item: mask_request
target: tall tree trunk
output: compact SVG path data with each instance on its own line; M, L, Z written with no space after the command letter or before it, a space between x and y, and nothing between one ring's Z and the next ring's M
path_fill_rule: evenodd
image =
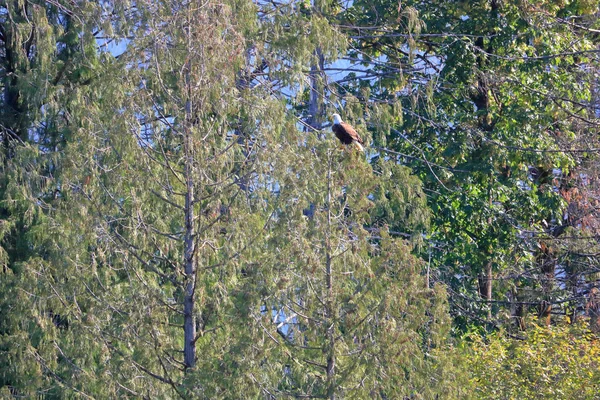
M309 113L308 124L315 129L320 129L322 124L323 111L323 103L324 91L323 78L324 57L320 48L317 48L314 55L317 61L311 66L310 76L309 74L310 82Z
M332 160L333 154L329 152L327 183L327 226L326 249L326 269L325 274L326 282L325 321L326 325L327 347L326 357L327 397L331 400L336 399L335 365L336 361L335 356L335 327L336 323L335 319L334 302L332 260L331 231L332 220L331 209L331 182Z
M185 199L185 208L184 212L185 218L184 261L185 284L184 307L184 365L188 368L193 368L195 365L195 350L196 324L194 312L194 300L196 276L195 256L194 207L193 157L192 150L192 133L191 129L193 121L192 110L192 91L190 75L190 59L186 64L185 78L187 97L185 108L184 148L185 166L185 182L186 186ZM188 13L188 25L187 30L188 52L191 46L191 35L189 31L191 22L190 16Z
M485 70L487 62L485 53L493 54L494 49L490 42L487 47L483 36L476 38L475 44L480 50L477 59L478 73L476 90L471 94L471 98L480 113L478 123L479 129L483 132L492 132L494 128L494 123L489 112L490 102L490 86L488 80L488 76ZM489 322L492 317L492 306L491 302L492 298L493 264L491 258L486 265L484 274L479 276L479 285L480 295L486 300L487 318ZM491 14L490 16L493 20L498 18L499 1L493 0L491 3ZM492 195L490 190L488 197L488 206L492 209L493 200ZM494 177L491 173L489 177L491 187ZM488 224L492 224L491 218L488 218Z
M185 138L186 156L185 176L186 182L185 209L185 229L184 252L185 293L184 300L184 363L187 368L193 368L195 364L195 345L196 327L194 309L195 275L196 271L194 259L195 248L194 237L194 213L193 209L194 203L193 183L191 170L190 143L191 140L188 128L186 128Z

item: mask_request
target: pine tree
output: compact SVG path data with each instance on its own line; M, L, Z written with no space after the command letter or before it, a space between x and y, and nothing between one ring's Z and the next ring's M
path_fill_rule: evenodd
M423 261L413 256L411 243L390 234L387 223L393 219L382 210L406 211L404 215L396 215L395 221L409 229L427 224L420 184L406 169L383 161L374 168L359 154L339 148L331 137L326 142L313 138L300 145L296 156L279 167L283 183L279 189L281 209L278 213L269 245L271 256L262 263L271 265L270 279L266 279L267 289L261 303L261 313L255 312L255 340L266 349L265 364L253 377L267 395L273 398L283 396L329 398L400 398L413 395L429 398L444 394L447 398L460 397L455 372L447 363L451 353L446 334L450 324L444 299L446 295L440 285L430 290L426 286ZM283 146L297 146L292 136Z
M0 386L2 393L25 397L40 395L60 397L64 376L51 368L60 356L61 337L68 324L67 310L61 302L55 286L42 288L38 279L54 267L61 268L61 260L48 230L52 223L48 217L62 206L64 199L78 187L77 177L64 175L70 161L64 157L66 147L86 125L84 116L94 109L92 99L103 72L101 61L107 56L98 51L97 33L102 30L109 31L113 16L103 12L95 2L81 1L76 8L71 2L11 1L0 3L0 72L3 97L0 112L0 264L2 268L0 283Z
M424 262L412 254L427 226L428 216L419 182L408 170L383 157L364 160L360 154L338 148L329 132L307 130L295 115L311 103L306 83L311 67L333 61L344 46L344 39L323 15L331 7L309 7L304 3L256 5L246 0L217 1L179 1L139 2L103 10L95 3L82 3L78 14L62 3L34 9L53 16L62 39L52 42L46 55L65 58L47 65L57 74L35 72L38 82L25 111L6 118L26 127L16 136L5 130L3 208L2 246L6 255L2 292L3 344L2 383L13 395L63 397L227 398L299 396L339 397L460 396L459 377L450 365L454 353L447 338L449 323L443 288L426 282ZM111 25L128 35L127 51L117 58L99 51L95 31L109 33ZM362 112L361 106L347 97L348 116ZM43 25L23 17L26 28L42 29ZM33 102L40 93L52 93L52 101ZM323 92L317 110L327 109ZM40 92L41 86L57 92Z
M275 183L270 176L273 143L279 139L285 106L272 92L276 79L293 82L277 65L289 49L294 49L293 60L305 65L313 50L304 51L310 40L293 32L277 34L280 24L291 21L295 31L314 24L310 17L294 20L292 11L280 17L285 21L257 20L257 9L250 2L219 2L181 1L136 5L133 37L126 52L113 67L107 66L108 78L99 89L92 113L81 119L87 124L65 151L71 161L70 173L81 178L64 196L61 207L46 226L51 232L53 246L65 255L63 262L51 264L40 276L38 293L54 290L69 319L68 333L64 335L60 350L67 362L58 362L48 366L58 384L91 396L228 396L245 392L247 377L238 366L237 354L243 357L251 346L237 330L244 326L244 298L254 295L240 290L240 281L253 263L251 256L260 257L268 223L275 210L271 200ZM280 43L260 42L263 34L273 36ZM270 81L256 79L268 68ZM81 348L68 336L86 344Z

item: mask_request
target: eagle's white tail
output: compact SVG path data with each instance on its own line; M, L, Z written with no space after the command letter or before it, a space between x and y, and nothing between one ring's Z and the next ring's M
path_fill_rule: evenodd
M364 148L359 142L355 141L353 141L353 144L355 144L361 152L364 152Z

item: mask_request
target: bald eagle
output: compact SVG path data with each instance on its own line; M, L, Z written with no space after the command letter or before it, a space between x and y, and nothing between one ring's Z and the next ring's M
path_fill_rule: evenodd
M364 151L363 145L363 141L355 130L352 126L342 121L339 114L333 114L333 123L332 130L336 136L343 144L348 145L354 143L358 147L360 151Z

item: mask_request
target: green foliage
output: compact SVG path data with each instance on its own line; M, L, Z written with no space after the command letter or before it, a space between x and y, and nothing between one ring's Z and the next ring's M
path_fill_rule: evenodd
M592 118L576 104L589 101L592 94L577 68L594 60L586 52L594 43L568 24L539 31L546 11L560 18L594 12L591 2L543 3L544 11L525 15L531 4L502 4L501 13L488 3L356 2L342 13L338 3L225 1L77 2L63 0L1 3L2 77L0 211L0 391L3 396L61 398L270 398L308 396L324 398L468 398L472 395L465 364L450 337L449 299L456 315L469 316L487 308L467 301L484 266L492 262L495 275L535 265L534 241L520 240L523 228L561 219L565 205L552 185L551 168L574 169L576 159L563 153L517 152L512 147L551 147L560 135L577 138L583 129L567 120L573 116ZM308 113L315 100L322 112L336 104L372 146L365 154L339 145L328 129L317 130L297 118ZM378 78L351 80L333 91L321 69L344 53ZM548 337L534 329L530 341L545 348L566 343L585 347L583 330ZM400 34L351 35L347 22L364 24ZM108 41L127 35L127 50L117 58L104 51ZM471 354L480 366L486 355L478 350L497 342L509 348L500 336L490 336L492 342L476 341ZM578 387L566 368L554 374L575 397ZM590 340L590 358L564 359L562 365L593 365L597 358ZM546 52L565 52L572 42L582 54L545 58ZM434 51L439 64L420 69L428 51ZM522 280L517 282L548 294L547 286ZM529 359L528 382L534 380L539 368ZM495 286L496 294L515 289L510 283Z
M599 373L600 357L600 339L581 324L571 325L558 325L547 328L535 325L525 333L525 338L521 340L508 337L503 331L488 336L484 339L478 336L470 337L473 341L467 354L471 361L472 381L477 399L595 399L600 389L600 377Z
M406 227L421 227L428 220L416 202L408 201L404 191L422 196L418 182L401 167L381 161L378 173L354 150L341 150L331 139L323 143L309 137L305 145L297 147L296 132L290 128L277 147L278 155L287 154L286 158L274 158L272 175L283 182L278 191L278 211L269 231L268 252L248 281L249 292L261 294L251 312L250 333L265 353L260 355L268 361L251 375L263 391L278 396L337 396L357 398L414 396L418 398L430 398L438 394L450 398L461 398L461 382L451 364L453 350L446 338L450 326L442 287L427 289L422 273L423 263L412 255L410 242L391 236L387 222L404 221Z
M485 316L490 307L477 299L478 292L485 297L480 282L491 266L492 276L517 278L493 280L493 299L505 300L506 292L514 292L514 297L531 302L564 298L574 290L586 290L542 282L555 272L544 271L540 239L559 236L567 224L581 230L581 224L566 222L567 203L562 193L573 181L569 174L589 161L571 148L595 147L597 126L593 108L593 79L598 67L595 12L599 9L587 2L513 2L491 1L458 2L438 1L432 2L356 1L351 8L337 16L352 42L351 68L363 68L366 79L343 79L342 95L351 94L361 99L366 117L374 110L368 123L376 146L386 146L383 152L409 166L424 183L433 217L431 237L432 259L439 278L451 286L453 310L459 324ZM554 257L572 257L572 252L554 249ZM532 270L536 271L527 282L521 278ZM569 18L577 19L582 23L574 27ZM564 240L564 249L573 245Z
M94 110L89 101L96 91L89 84L102 75L101 57L92 33L106 24L106 15L102 14L96 2L79 2L76 10L70 10L71 2L18 1L1 3L0 8L1 33L0 37L2 105L0 109L0 256L0 333L1 337L0 364L0 385L4 393L22 397L36 397L42 393L49 398L62 398L67 383L69 360L60 352L77 337L76 329L65 330L71 315L70 307L62 300L75 297L75 293L67 283L68 262L56 244L56 238L66 239L60 246L69 249L69 235L60 236L66 231L71 233L71 222L58 227L54 217L56 210L63 207L69 194L77 191L77 178L68 174L69 160L63 157L66 145L81 128L88 127L86 119ZM65 275L54 273L65 268Z
M368 397L372 395L430 397L437 394L460 397L459 374L450 367L454 352L446 337L450 326L443 287L429 289L421 273L425 264L411 254L429 220L419 182L407 169L381 159L374 170L357 152L337 150L332 141L299 132L294 118L286 116L286 104L273 94L273 81L299 88L303 84L300 73L313 62L317 44L325 57L334 57L344 44L322 15L274 9L275 18L264 18L250 2L208 3L158 3L136 7L137 34L118 61L105 54L101 65L64 70L75 88L53 111L58 117L67 108L69 117L56 137L61 152L46 152L31 144L10 155L12 169L4 199L12 205L13 193L20 193L21 207L11 209L36 226L26 229L30 254L21 264L10 260L10 271L19 269L21 309L7 296L2 304L15 309L7 342L20 344L3 352L11 368L5 368L3 385L24 396L45 390L57 398L80 394L95 397L258 397L270 393ZM42 203L35 183L38 171L27 169L47 159L53 171ZM181 352L187 346L183 326L191 319L195 325L195 366L186 365ZM188 273L188 237L193 238L193 274ZM192 280L194 312L184 314ZM78 57L88 49L84 45L64 54ZM93 68L98 75L97 85L86 84ZM325 362L336 366L327 374L318 366ZM79 47L68 31L61 40ZM411 242L397 237L400 233L412 237Z

